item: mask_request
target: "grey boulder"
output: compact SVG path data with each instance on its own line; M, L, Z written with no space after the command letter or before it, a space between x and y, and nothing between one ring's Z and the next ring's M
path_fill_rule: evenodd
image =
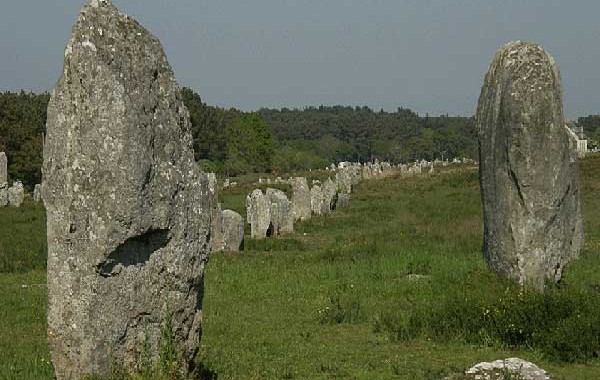
M485 362L479 363L469 369L465 373L466 377L470 379L503 380L508 378L512 379L529 380L550 380L551 378L549 374L544 370L532 363L519 358L508 358L503 360L497 360L493 362Z

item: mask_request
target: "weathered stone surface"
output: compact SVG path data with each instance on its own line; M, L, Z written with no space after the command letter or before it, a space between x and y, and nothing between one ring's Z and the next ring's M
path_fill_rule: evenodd
M381 175L382 173L382 169L381 164L377 161L372 165L372 169L373 175Z
M139 361L145 344L152 359L157 361L162 330L167 318L171 320L175 345L181 356L181 373L190 370L198 349L202 321L203 273L209 250L207 239L210 227L210 194L206 177L200 174L194 161L189 118L173 74L159 41L131 18L121 13L107 0L93 0L82 8L65 52L64 69L49 103L43 170L42 194L47 212L48 264L48 330L50 351L57 379L79 379L90 373L105 373L115 367L134 368Z
M340 193L350 194L352 190L352 179L348 168L344 167L339 169L336 173L336 183L339 194Z
M366 164L362 167L362 178L363 180L367 180L370 179L373 175L372 167Z
M236 252L241 250L243 246L244 236L244 224L242 216L236 212L231 210L222 210L222 222L224 246L223 248L225 251Z
M408 165L404 164L400 165L400 171L401 175L405 175L410 174Z
M338 193L337 196L336 208L342 208L349 207L350 205L350 195L348 194L342 193Z
M33 197L33 201L37 203L41 201L41 184L36 184L34 188Z
M19 181L15 181L12 186L8 190L8 205L15 207L19 207L22 205L24 198L24 188L23 184Z
M8 195L7 169L7 158L5 152L0 152L0 207L7 206L9 202Z
M352 184L355 185L361 182L362 178L362 168L360 164L354 164L350 169L351 176L352 180Z
M8 195L8 187L6 184L4 187L0 187L0 207L2 207L7 206L9 202Z
M311 199L309 186L306 178L302 177L298 177L294 178L290 178L290 184L292 187L292 203L294 218L296 220L306 220L310 219L311 215Z
M247 221L251 227L251 232L250 236L255 239L261 239L266 237L270 226L271 217L270 214L270 199L259 189L255 189L252 193L248 195L246 199Z
M337 192L337 188L334 182L329 178L323 183L322 188L324 205L327 212L331 212L335 207L336 198Z
M324 212L325 201L324 200L324 196L320 186L315 184L311 189L310 194L311 192L311 209L313 214L318 215L322 215Z
M480 153L480 178L484 217L484 256L489 266L499 273L537 288L543 288L545 281L560 281L564 266L579 253L583 245L582 218L580 204L576 153L569 149L569 139L564 127L560 74L552 58L539 46L522 42L511 42L500 49L491 64L480 95L476 120L479 135Z
M8 182L7 169L7 157L5 153L4 152L0 152L0 188L6 186Z
M208 187L210 194L209 198L212 202L210 209L211 211L211 219L210 240L211 251L218 252L224 249L223 227L222 223L223 221L221 207L218 201L218 183L215 173L204 173L208 181Z
M269 199L270 205L271 227L270 236L277 236L282 234L291 233L294 231L294 217L292 205L283 191L270 188L266 190L266 195Z
M493 362L485 362L479 363L466 371L465 374L467 378L486 380L503 380L509 378L514 378L522 380L550 380L551 378L549 374L544 370L532 363L519 358L509 358L502 360L497 360Z

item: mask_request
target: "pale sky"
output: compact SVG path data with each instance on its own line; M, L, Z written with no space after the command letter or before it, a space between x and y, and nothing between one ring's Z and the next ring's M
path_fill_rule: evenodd
M112 0L120 10L134 17L161 40L180 84L195 89L208 104L252 110L262 107L302 107L310 105L366 105L376 109L394 110L401 105L423 114L473 115L484 75L495 52L503 43L517 39L539 43L555 57L562 74L566 115L570 117L600 113L600 21L600 0L269 0ZM51 90L62 69L63 54L72 26L83 2L79 0L3 0L0 18L0 91L23 89L37 91Z

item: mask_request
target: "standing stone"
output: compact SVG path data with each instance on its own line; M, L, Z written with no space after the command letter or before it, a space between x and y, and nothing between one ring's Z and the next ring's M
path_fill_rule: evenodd
M323 184L322 188L323 196L324 208L327 212L331 212L335 207L337 191L337 188L334 182L329 177Z
M294 219L297 220L306 220L310 219L311 215L311 198L309 186L306 178L302 177L298 177L294 178L290 178L290 184L292 188L292 203Z
M37 203L41 201L41 184L36 184L34 188L33 197L33 201Z
M211 212L211 226L209 239L210 241L211 251L215 252L222 251L224 247L222 216L221 206L218 202L218 183L215 173L204 173L208 181L208 187L210 194L209 200L213 201L210 208Z
M348 194L342 193L338 193L337 198L336 208L345 208L350 206L350 195Z
M5 152L0 152L0 207L8 206L8 190L7 169L7 158Z
M370 165L366 164L362 167L362 179L365 180L369 180L372 176L372 169Z
M350 174L348 168L344 167L339 169L336 173L336 182L337 188L340 193L350 194L352 190L352 179Z
M382 169L381 164L377 161L373 164L372 168L374 176L375 175L381 175L382 173Z
M349 164L351 165L346 168L345 169L349 178L350 184L353 186L359 183L361 179L362 175L361 171L360 164Z
M6 183L4 186L0 186L0 207L4 207L8 205L9 201L8 192L8 187Z
M224 246L224 251L236 252L241 250L243 246L244 236L244 224L242 216L236 212L231 210L222 210L222 222Z
M261 239L266 237L270 224L271 219L270 214L270 199L259 189L255 189L252 193L248 195L246 199L247 221L251 226L251 237L255 239Z
M7 161L7 157L5 153L4 152L0 152L0 187L4 187L7 186L8 182Z
M44 150L42 193L47 212L48 266L48 331L50 351L57 379L80 379L91 373L106 375L113 368L136 369L145 353L154 363L158 360L161 332L169 323L172 329L173 344L181 360L178 366L183 375L191 370L198 350L202 320L203 272L208 257L211 201L207 178L199 173L193 156L189 117L173 73L159 41L133 19L121 13L107 0L92 0L82 8L64 55L64 69L49 102L47 117L47 134Z
M484 216L484 258L492 269L519 282L541 289L547 280L555 282L560 280L564 266L582 250L584 240L580 204L576 153L569 149L569 138L564 128L560 75L553 59L539 46L522 42L512 42L500 48L491 64L480 95L476 121L479 135L480 153L480 179Z
M324 212L324 205L325 205L323 193L319 185L314 185L311 189L310 194L311 192L311 210L313 214L318 215L322 215Z
M270 226L271 230L271 236L276 236L288 233L293 233L294 229L293 227L294 219L292 204L288 199L283 191L270 188L266 190L266 195L269 199L270 203L270 212L271 222Z
M400 171L401 175L405 175L409 174L409 169L407 165L405 164L401 164L400 167Z
M381 165L381 169L383 173L388 174L392 171L393 167L392 166L389 162L383 162Z
M15 181L12 186L8 190L8 205L15 207L19 207L22 205L24 198L24 188L23 184L19 181Z

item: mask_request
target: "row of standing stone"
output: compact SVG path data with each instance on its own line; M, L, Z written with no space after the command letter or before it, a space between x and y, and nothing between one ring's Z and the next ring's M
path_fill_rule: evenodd
M335 181L329 177L324 182L314 181L311 189L305 177L295 177L288 180L277 179L277 183L288 183L293 190L290 200L282 190L269 188L264 192L259 189L253 190L246 198L247 221L250 226L250 236L255 239L260 239L293 233L295 222L308 220L313 215L323 215L328 214L339 207L348 207L350 203L350 195L354 186L364 179L368 179L392 172L394 168L389 162L380 163L378 162L366 164L343 162L327 170L335 170Z
M329 177L323 182L314 179L312 188L305 177L296 177L288 179L277 178L273 180L259 178L258 184L286 184L292 187L292 195L290 200L280 189L267 188L265 192L259 189L253 190L246 198L247 222L250 226L250 235L254 240L294 233L294 222L308 220L313 215L323 215L331 213L334 209L348 207L353 187L362 180L366 180L399 171L403 175L411 175L425 173L434 173L435 165L444 166L451 164L477 164L471 158L455 159L451 161L445 160L426 161L420 160L410 164L394 165L388 162L361 163L341 162L337 165L332 164L325 170L335 172L335 181ZM238 251L243 248L244 236L244 221L240 214L232 210L222 210L220 204L215 203L212 210L211 245L212 251ZM217 199L218 186L215 174L208 172L212 199ZM231 187L232 182L226 179L223 184L223 188Z

